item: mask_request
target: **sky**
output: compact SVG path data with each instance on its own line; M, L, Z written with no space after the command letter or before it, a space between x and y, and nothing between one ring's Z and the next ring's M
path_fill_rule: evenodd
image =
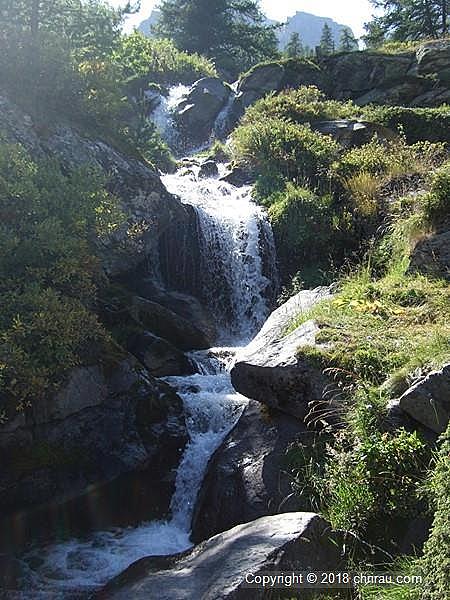
M308 12L319 16L329 17L342 24L350 26L353 30L356 36L359 37L364 33L363 24L369 20L372 13L372 8L369 0L261 0L261 7L263 11L269 18L281 21L294 14L298 11ZM139 13L129 18L126 29L129 30L136 26L143 20L149 16L154 6L158 4L158 0L141 0L141 9ZM107 0L114 6L119 6L125 4L125 0Z

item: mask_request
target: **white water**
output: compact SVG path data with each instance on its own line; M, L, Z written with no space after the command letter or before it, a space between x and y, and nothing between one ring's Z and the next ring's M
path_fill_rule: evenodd
M194 505L210 457L236 423L247 401L232 388L229 373L237 348L231 347L191 353L191 358L197 365L199 373L188 377L169 377L164 379L176 389L183 401L189 440L177 473L176 488L171 504L171 520L144 523L137 527L98 532L83 539L75 539L31 550L25 558L27 572L20 598L70 598L72 593L87 593L100 587L138 559L152 555L168 555L188 549L192 545L189 538ZM170 191L180 196L183 202L193 205L198 213L202 243L203 294L221 327L222 339L241 347L254 335L270 310L265 295L270 282L263 274L263 261L261 257L262 240L273 251L271 232L261 209L252 202L249 188L237 188L213 178L197 181L196 175L166 175L163 180Z
M181 84L170 88L168 96L161 96L161 101L158 105L152 112L150 116L151 119L155 125L157 130L165 141L172 147L176 148L178 141L178 134L173 117L173 113L180 102L188 94L190 87Z

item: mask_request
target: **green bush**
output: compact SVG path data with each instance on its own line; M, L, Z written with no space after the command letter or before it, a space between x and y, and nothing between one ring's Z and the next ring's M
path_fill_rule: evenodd
M446 600L450 587L450 530L449 526L450 504L450 425L440 439L440 450L437 462L431 478L429 489L435 513L430 537L425 546L421 565L425 573L425 582L423 600Z
M96 300L96 289L101 277L97 248L122 221L123 217L116 200L105 191L103 175L86 168L65 176L54 162L36 162L19 146L0 144L0 402L4 411L22 410L34 401L55 390L69 369L90 359L109 339L92 310Z
M441 225L444 220L450 218L450 162L447 162L431 174L431 180L430 191L422 197L422 201L425 218L431 223L437 225Z
M191 54L178 50L172 41L168 39L149 38L136 31L131 34L123 37L114 58L123 70L125 79L130 87L148 87L149 83L157 83L169 85L179 83L190 84L202 77L217 76L214 64L206 58L197 54Z
M450 142L450 106L445 105L435 108L411 108L396 106L374 106L364 107L359 118L385 126L395 131L400 131L405 137L409 145L422 140L427 140L433 142Z
M248 123L240 126L232 133L232 149L235 160L249 167L254 168L265 184L272 182L265 191L275 191L282 181L293 181L300 185L308 184L312 186L316 185L326 177L327 171L331 163L337 154L339 146L331 137L322 135L313 131L309 127L296 125L278 118L268 118L252 124Z
M314 86L303 86L297 89L288 89L277 94L271 93L248 108L242 120L242 124L250 124L270 118L278 118L295 123L301 124L319 120L328 120L354 118L359 109L350 101L345 103L327 99L325 94Z

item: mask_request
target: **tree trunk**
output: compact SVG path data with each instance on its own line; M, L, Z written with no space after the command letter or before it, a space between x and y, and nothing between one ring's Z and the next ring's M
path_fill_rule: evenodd
M39 39L40 17L40 0L32 0L31 6L30 25L30 33L31 31L29 49L30 53L29 57L31 90L31 99L32 97L34 107L38 115L40 114L39 92L38 87L40 76L40 44Z
M447 35L448 31L448 27L447 23L448 17L448 0L441 0L441 18L442 34L443 36Z
M438 38L438 32L435 23L433 19L433 13L430 4L430 0L424 0L425 17L429 35L434 38Z

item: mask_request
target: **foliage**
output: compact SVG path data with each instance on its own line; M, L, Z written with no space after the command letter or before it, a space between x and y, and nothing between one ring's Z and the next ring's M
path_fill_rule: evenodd
M334 53L335 49L335 44L331 28L327 23L325 23L322 32L320 42L320 48L323 54L328 55Z
M56 389L67 370L90 358L95 347L100 348L108 338L91 310L95 301L96 288L100 275L95 243L104 239L122 222L122 216L115 200L105 191L103 178L94 171L85 169L64 176L57 165L51 162L35 163L21 147L2 144L0 148L0 346L0 398L7 402L10 409L22 410L35 400Z
M259 100L247 109L241 121L245 126L262 121L269 117L279 118L294 123L302 124L318 120L328 120L353 118L358 109L352 102L342 102L327 99L326 95L314 86L303 86L296 89L285 90L277 94L270 94Z
M450 425L440 439L440 449L437 462L429 484L429 490L435 510L435 514L430 537L427 542L424 549L424 556L422 560L422 567L425 573L424 600L444 600L450 588L450 533L448 525L448 520L450 512Z
M447 162L434 171L431 175L430 189L428 193L421 198L423 205L424 217L432 224L440 223L444 220L449 218L450 214L450 162Z
M299 57L303 55L303 45L300 36L298 32L292 32L287 44L286 43L285 51L286 55L290 58L294 58Z
M350 52L358 50L358 43L351 29L345 26L342 30L341 35L339 47L339 51L344 52Z
M450 142L450 107L444 104L439 107L433 108L411 108L396 106L369 106L362 109L361 116L362 120L366 120L372 122L385 126L395 131L399 131L404 135L407 142L411 144L421 140L427 140L433 142Z
M338 144L330 137L319 134L313 131L307 126L294 124L280 118L270 117L265 119L257 120L251 124L247 123L240 126L232 133L232 149L235 160L255 169L260 177L261 187L266 191L275 191L282 181L294 181L301 185L309 183L314 185L319 182L320 177L326 175L327 170L338 151Z
M185 51L198 53L213 59L219 71L227 77L233 79L252 65L277 55L277 42L273 28L265 25L263 14L254 0L220 0L212 3L208 0L163 0L160 5L161 15L155 30L159 35L173 39L177 47Z
M375 17L366 26L367 34L365 38L369 45L382 43L385 39L397 41L414 40L425 38L431 38L435 39L444 36L448 33L448 25L450 9L450 0L370 0L374 7L384 12L380 15Z
M116 62L121 65L125 79L132 90L143 86L146 90L150 82L169 85L177 83L190 84L203 77L213 77L217 75L215 68L212 62L204 57L197 54L191 54L178 50L171 39L158 39L145 37L141 32L136 31L131 34L123 37L114 57Z

